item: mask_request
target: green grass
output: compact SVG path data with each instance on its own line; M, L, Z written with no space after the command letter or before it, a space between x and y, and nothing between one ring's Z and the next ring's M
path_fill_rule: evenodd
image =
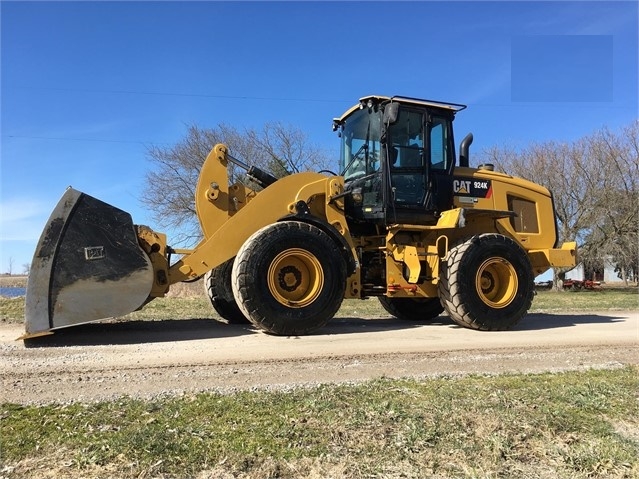
M20 323L24 322L24 297L12 298L0 297L0 322L16 323Z
M620 310L639 310L639 290L636 286L625 288L606 288L600 291L559 292L551 291L539 291L534 298L530 312L568 312L591 311ZM213 310L208 299L201 295L201 284L193 285L196 294L179 297L171 297L155 299L141 310L124 316L125 319L150 320L216 318L216 314ZM375 297L367 300L345 300L337 314L340 317L387 317L388 315L381 307ZM0 322L18 323L24 321L24 298L8 298L0 297Z
M531 312L564 311L593 311L616 310L635 310L639 309L639 289L636 287L607 287L601 290L559 291L538 291L533 301Z
M205 469L216 473L206 477L287 478L310 477L458 477L639 478L639 370L630 368L551 374L450 378L422 380L377 380L358 385L333 385L287 392L242 392L230 395L204 394L146 402L129 398L107 403L36 406L1 405L0 442L5 471L11 471L10 478L32 477L48 470L52 477L194 477Z

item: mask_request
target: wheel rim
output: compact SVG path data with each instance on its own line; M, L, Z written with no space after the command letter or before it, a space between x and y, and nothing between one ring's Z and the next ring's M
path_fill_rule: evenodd
M268 287L273 297L284 306L295 308L302 308L312 303L319 295L322 290L324 282L324 274L321 265L315 256L305 250L297 248L293 248L284 251L277 255L271 263L268 273Z
M500 309L508 306L515 298L518 288L518 281L517 274L511 263L504 259L495 257L487 259L480 267L477 272L476 279L476 290L481 300L486 304L494 308Z

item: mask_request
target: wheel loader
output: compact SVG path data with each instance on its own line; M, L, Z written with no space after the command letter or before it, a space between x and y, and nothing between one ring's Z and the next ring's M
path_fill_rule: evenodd
M452 120L466 105L397 96L366 96L332 123L341 140L340 172L301 172L279 179L232 156L226 145L216 144L202 165L195 192L195 204L203 238L192 250L169 247L166 235L134 223L128 213L69 187L51 214L34 253L26 295L26 339L48 334L58 329L126 314L143 307L155 298L166 296L172 284L203 278L207 293L218 315L230 322L247 322L273 335L305 335L320 329L336 314L343 300L377 297L388 313L405 320L430 320L444 312L459 325L479 330L507 330L525 315L533 300L533 278L552 267L574 267L576 260L576 242L559 243L552 195L545 187L494 170L491 164L469 167L469 148L474 137L470 133L462 140L456 157ZM228 163L241 166L251 181L229 184Z

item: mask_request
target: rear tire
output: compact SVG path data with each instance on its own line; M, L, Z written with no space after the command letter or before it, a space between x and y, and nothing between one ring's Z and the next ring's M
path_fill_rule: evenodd
M213 308L221 318L232 324L246 324L250 322L244 315L238 306L233 295L231 280L232 269L234 260L231 259L210 271L204 276L204 288Z
M414 321L429 321L439 316L445 310L438 298L391 298L381 295L378 299L383 308L390 314L401 320Z
M450 317L461 326L481 330L506 330L517 324L530 308L534 292L534 278L532 268L526 252L511 238L497 234L481 234L457 243L449 251L448 261L442 263L438 288L441 301Z
M232 286L236 302L246 317L257 327L271 334L280 335L302 335L310 333L322 327L332 318L339 308L344 296L346 281L346 263L336 243L318 227L301 222L287 221L266 226L254 233L239 250L232 270Z

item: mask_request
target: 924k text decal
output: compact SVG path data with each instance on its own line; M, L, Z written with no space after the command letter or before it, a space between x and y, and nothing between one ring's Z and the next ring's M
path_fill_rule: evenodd
M491 180L462 177L455 177L453 180L453 187L454 195L459 196L465 196L479 198L490 198L492 194L492 187Z

